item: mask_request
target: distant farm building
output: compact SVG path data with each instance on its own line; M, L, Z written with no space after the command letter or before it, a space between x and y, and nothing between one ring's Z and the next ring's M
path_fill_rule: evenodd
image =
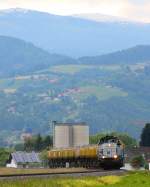
M56 148L65 148L69 147L84 146L89 145L89 126L84 123L61 123L53 122L53 146Z
M39 167L41 165L41 161L39 157L39 153L31 152L32 153L22 152L13 152L15 153L11 153L9 157L9 159L7 163L6 167L11 168L32 168Z

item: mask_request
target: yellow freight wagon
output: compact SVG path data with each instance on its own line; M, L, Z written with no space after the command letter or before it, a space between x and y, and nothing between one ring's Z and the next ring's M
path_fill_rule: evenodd
M79 149L79 155L77 155L81 158L96 158L97 156L97 146L86 146L88 147L83 147Z
M90 158L97 158L97 148L99 147L95 146L90 146L92 147L89 147L88 151L87 155L88 154L87 156Z
M48 155L49 159L57 159L59 155L58 156L58 151L56 150L50 150L52 151L48 151Z
M62 150L62 158L74 158L75 156L75 150L70 148L71 149L66 149Z
M97 156L97 146L86 146L84 147L73 148L65 149L54 150L48 151L48 155L49 159L55 159L59 158L59 159L63 158L61 159L66 158L64 159L69 158L76 158L74 157L79 158L77 157L82 158L96 158Z

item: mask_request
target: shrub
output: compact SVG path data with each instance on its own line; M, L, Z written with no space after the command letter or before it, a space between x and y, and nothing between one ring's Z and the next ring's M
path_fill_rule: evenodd
M136 168L145 167L145 163L146 163L144 158L141 154L141 156L137 156L132 159L131 162L130 162L132 167Z

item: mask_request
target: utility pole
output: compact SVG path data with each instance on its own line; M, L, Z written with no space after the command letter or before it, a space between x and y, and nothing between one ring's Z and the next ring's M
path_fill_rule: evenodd
M53 138L53 148L55 145L55 126L57 122L58 121L51 121L50 124L50 134Z

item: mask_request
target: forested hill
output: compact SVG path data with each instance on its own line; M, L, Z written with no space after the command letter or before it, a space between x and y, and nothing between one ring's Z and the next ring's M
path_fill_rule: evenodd
M112 53L98 56L88 57L83 57L79 58L80 63L89 64L123 64L125 65L130 64L141 63L146 62L150 62L150 45L140 45L124 50L119 51Z
M52 65L65 64L74 63L72 62L76 61L71 58L65 56L54 54L50 54L42 49L37 47L32 44L19 39L14 38L5 36L0 36L0 76L3 77L8 76L12 76L18 74L24 74L49 67Z

